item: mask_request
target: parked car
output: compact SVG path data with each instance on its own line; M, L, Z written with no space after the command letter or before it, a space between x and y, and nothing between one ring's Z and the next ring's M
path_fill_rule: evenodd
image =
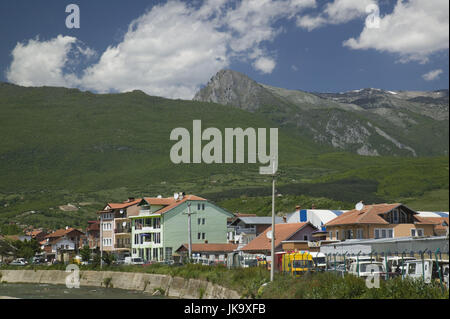
M125 257L124 264L129 265L143 265L144 263L143 259L140 257Z
M406 271L406 267L405 266L407 261L416 260L414 257L404 256L405 257L399 256L387 256L387 261L388 269L389 272L397 272L401 273L402 271ZM386 261L385 259L386 257L382 257L382 262L385 266L386 265Z
M9 265L16 266L25 266L27 265L26 261L22 258L18 259L16 259L12 261Z

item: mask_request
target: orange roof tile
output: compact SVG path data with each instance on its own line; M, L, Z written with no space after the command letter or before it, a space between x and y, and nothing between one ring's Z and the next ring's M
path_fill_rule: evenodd
M203 201L207 201L206 199L193 195L185 195L182 200L175 201L173 202L169 205L155 212L157 214L163 214L168 211L169 211L174 208L185 202L189 200Z
M276 224L275 229L275 247L280 246L281 242L287 240L304 227L308 224L312 226L309 222L304 222L302 223L294 223L280 224ZM269 227L262 233L248 244L240 250L247 251L264 251L271 250L271 241L267 237L267 232L272 230L272 227Z
M238 245L239 244L221 243L206 243L202 244L192 244L192 252L231 252L237 249ZM177 250L183 249L188 250L188 243L184 244L179 248Z
M76 229L72 228L67 228L69 229L61 229L57 230L54 232L45 236L44 238L54 238L61 237L74 231L78 232L82 234L83 234L82 232Z
M127 201L122 203L108 203L107 205L112 209L121 209L138 204L141 200L142 199L136 199L138 200L130 201L131 202Z
M361 211L354 209L346 212L325 224L324 226L344 225L349 224L390 224L385 220L380 215L387 213L396 208L400 206L405 206L400 203L395 203L393 204L383 204L365 205Z

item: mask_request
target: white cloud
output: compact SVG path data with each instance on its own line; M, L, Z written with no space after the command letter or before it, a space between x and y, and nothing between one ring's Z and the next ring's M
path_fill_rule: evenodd
M261 57L256 60L253 65L255 69L262 72L263 73L272 73L272 72L276 65L275 61L273 59L265 57Z
M400 62L418 61L424 63L428 61L430 55L438 51L449 48L449 1L437 0L411 0L408 2L403 2L399 0L396 5L392 13L380 18L380 28L369 28L365 27L357 39L351 38L344 42L344 45L352 49L373 49L384 52L399 54L400 58Z
M103 92L117 91L121 92L139 89L149 94L173 98L191 98L200 87L216 72L229 66L231 60L236 59L250 63L257 70L264 73L271 73L276 65L275 59L269 56L264 46L265 42L272 41L282 30L273 25L281 19L292 19L304 9L316 5L315 0L248 0L231 2L224 0L205 0L199 7L177 0L170 0L166 3L156 6L131 23L123 39L118 45L109 47L101 54L98 62L86 68L80 77L63 68L79 57L68 54L72 45L78 41L74 38L60 36L48 42L33 40L26 44L18 45L12 54L14 59L8 74L11 82L21 84L25 83L72 86ZM96 53L87 48L76 51L88 58ZM34 54L41 55L41 68L30 65L36 61ZM55 57L47 54L54 51Z
M422 76L426 81L430 81L434 80L439 79L440 74L444 73L442 69L435 69L437 70L433 70L427 73L422 75Z
M18 43L12 52L13 60L6 74L8 81L24 86L40 86L44 85L55 86L63 86L68 84L67 79L63 72L63 69L68 60L67 56L73 45L77 42L76 38L67 36L60 36L48 41L39 41L38 38L30 40L26 43Z
M327 3L320 14L315 16L307 15L297 17L297 25L310 31L317 28L330 24L334 25L346 23L352 20L366 16L367 16L366 10L368 6L378 3L374 0L334 0L333 2Z

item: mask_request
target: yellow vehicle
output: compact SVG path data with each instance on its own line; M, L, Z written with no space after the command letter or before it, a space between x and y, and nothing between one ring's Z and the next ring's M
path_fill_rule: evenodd
M307 272L315 271L316 266L312 256L309 252L305 251L301 251L299 252L294 252L283 254L281 264L282 268L282 272L291 274L294 276L299 276Z

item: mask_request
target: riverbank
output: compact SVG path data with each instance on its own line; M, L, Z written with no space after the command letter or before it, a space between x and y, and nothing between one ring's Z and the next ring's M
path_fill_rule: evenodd
M169 275L125 272L103 271L80 271L80 287L107 287L144 292L153 295L161 295L174 298L193 299L239 299L241 296L235 291L207 281L196 279L189 279L181 277L173 277ZM25 283L59 285L65 285L67 276L71 274L61 270L0 270L0 281L6 283Z

